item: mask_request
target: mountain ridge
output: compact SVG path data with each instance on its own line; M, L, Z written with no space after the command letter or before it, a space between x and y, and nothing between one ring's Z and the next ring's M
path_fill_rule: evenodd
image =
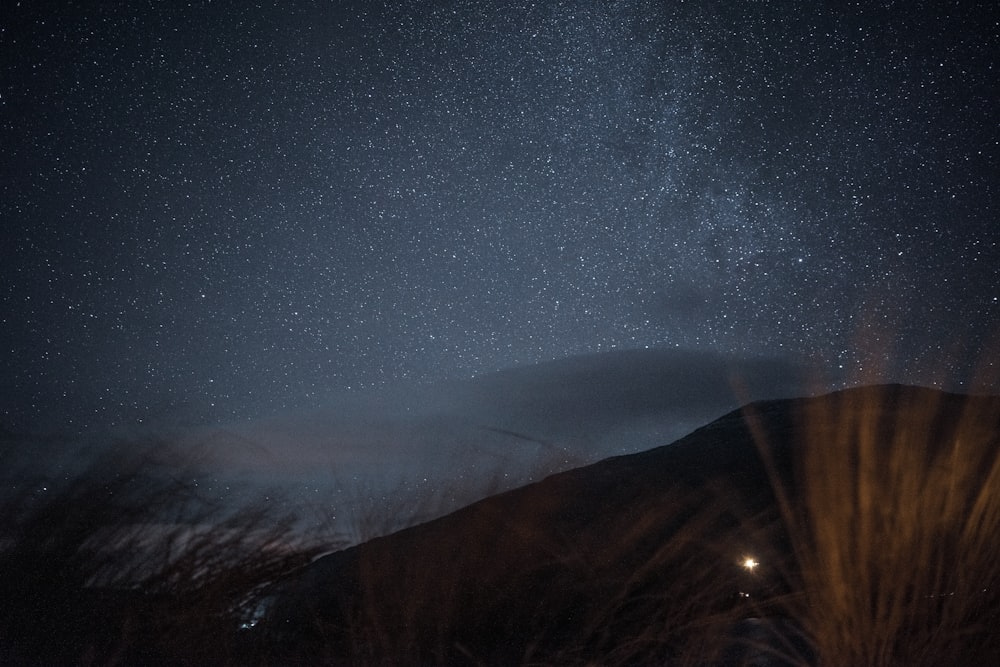
M685 594L695 598L712 588L698 603L702 613L725 616L738 607L749 577L739 571L739 560L751 551L772 569L754 575L752 584L777 598L790 592L778 565L794 550L778 526L783 499L803 494L794 455L800 437L818 439L856 423L888 436L930 411L929 431L942 443L952 438L970 413L976 421L969 431L1000 433L1000 398L968 396L896 384L845 389L818 397L757 401L730 412L673 443L642 452L608 458L479 501L447 515L318 559L280 587L267 618L267 627L290 633L302 647L320 640L355 658L377 645L399 664L513 664L541 658L562 662L567 645L589 660L605 654L613 642L604 629L580 621L590 610L610 600L644 609L652 617L661 612L641 600ZM650 563L678 571L700 560L692 588L664 578ZM634 611L608 613L624 628L617 639L643 635ZM692 638L666 637L657 649L669 653ZM728 579L731 584L720 588L712 579Z

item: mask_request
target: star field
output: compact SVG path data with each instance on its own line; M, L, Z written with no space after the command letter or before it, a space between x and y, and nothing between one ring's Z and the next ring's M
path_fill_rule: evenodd
M16 427L58 423L74 428L144 421L166 414L200 424L321 402L332 391L469 377L513 366L614 349L661 347L811 358L823 372L863 373L878 353L892 354L888 372L897 380L962 385L1000 325L1000 15L991 3L865 3L832 6L793 2L463 2L154 3L149 5L12 3L4 10L0 202L0 419Z

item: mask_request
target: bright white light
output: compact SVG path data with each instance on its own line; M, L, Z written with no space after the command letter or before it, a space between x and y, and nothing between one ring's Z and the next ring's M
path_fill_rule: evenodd
M752 572L760 563L751 557L747 557L743 560L742 564L745 569Z

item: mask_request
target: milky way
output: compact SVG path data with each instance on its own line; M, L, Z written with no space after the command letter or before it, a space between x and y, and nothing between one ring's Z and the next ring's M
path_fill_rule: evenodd
M876 355L890 356L893 379L962 385L1000 321L1000 24L994 3L861 3L862 7L790 2L468 2L257 3L207 2L48 7L48 3L6 3L3 33L0 309L0 418L13 425L131 423L169 412L202 424L320 402L329 392L470 377L501 369L605 350L661 347L809 359L825 372L862 373Z

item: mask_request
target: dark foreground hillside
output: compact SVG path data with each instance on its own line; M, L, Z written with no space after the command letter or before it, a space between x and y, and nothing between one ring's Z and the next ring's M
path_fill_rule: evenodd
M889 386L851 390L817 398L757 403L730 414L665 447L600 462L480 502L448 516L318 560L282 586L259 630L285 660L313 661L317 656L367 664L1000 664L1000 563L997 532L1000 527L1000 400L967 398L924 389Z
M78 479L51 487L27 483L3 504L0 547L0 664L446 665L959 665L1000 664L1000 398L974 398L909 387L865 387L814 398L750 404L667 446L590 465L473 504L448 516L314 560L324 546L294 541L291 519L254 507L235 512L208 502L180 478L143 459L103 461Z

